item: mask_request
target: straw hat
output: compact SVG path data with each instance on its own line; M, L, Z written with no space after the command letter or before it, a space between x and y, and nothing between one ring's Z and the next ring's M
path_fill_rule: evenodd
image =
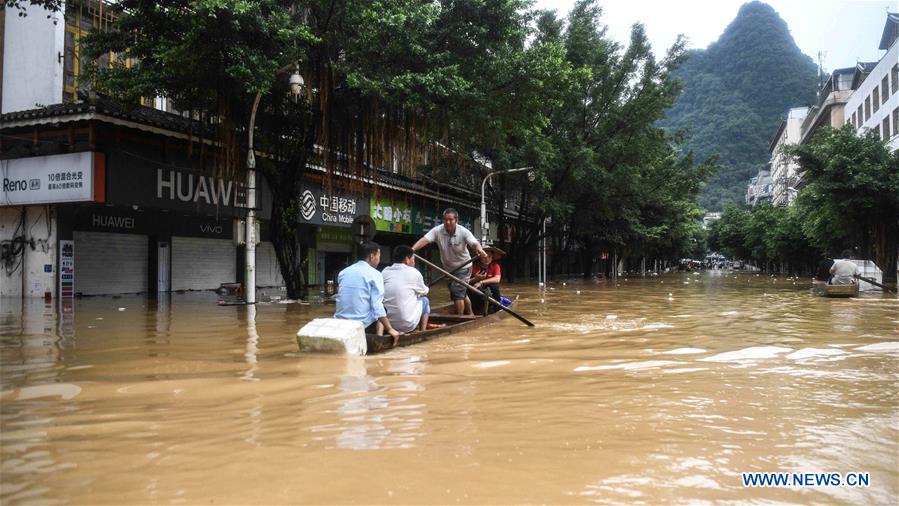
M503 250L493 246L488 246L484 248L485 252L490 253L494 261L500 260L507 255Z

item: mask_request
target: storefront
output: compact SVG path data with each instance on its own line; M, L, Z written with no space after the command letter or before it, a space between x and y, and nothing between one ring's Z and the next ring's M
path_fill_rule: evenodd
M398 192L384 192L371 199L370 215L375 223L377 233L374 240L382 246L382 265L389 265L392 261L392 249L399 245L412 246L417 240L434 227L442 223L442 213L448 207L453 207L451 204L416 195L403 195ZM440 265L439 254L434 247L422 253L430 256L428 259ZM467 220L463 214L459 223L473 232L470 215ZM416 265L427 279L429 270L422 264Z
M0 251L5 268L0 277L0 296L51 296L56 292L58 244L57 207L71 203L92 203L102 206L106 198L105 184L106 158L101 152L78 152L0 160L2 171L2 191L0 195Z
M314 243L308 250L308 283L327 291L330 280L332 286L336 286L338 272L355 261L355 244L352 233L352 223L358 217L367 214L369 207L369 199L339 183L326 187L319 181L304 181L301 198L300 221L302 225L314 231Z
M190 160L155 161L150 153L142 153L135 146L106 152L105 197L104 201L56 206L60 240L72 241L74 249L74 294L89 295L216 289L220 284L238 282L242 279L241 250L234 241L235 220L244 214L245 193L243 184L222 179L190 167ZM258 285L262 287L282 284L271 243L263 242L258 245L258 260L263 276ZM266 187L260 190L260 215L266 216L271 206ZM264 241L268 237L267 222L262 219L260 229Z
M3 115L3 132L16 140L5 144L0 202L0 243L7 271L0 284L0 296L90 295L215 289L222 283L244 281L244 247L238 244L234 226L246 215L244 183L216 172L222 168L208 125L147 108L130 109L99 99L95 102L64 104ZM376 240L383 245L383 264L389 263L393 246L411 243L440 221L443 207L454 206L462 212L460 223L470 228L478 212L448 185L439 196L430 188L395 175L380 175L377 181L341 177L310 166L301 196L300 225L297 236L308 284L326 286L329 281L336 282L337 273L355 260L354 219L372 214L376 223ZM266 218L271 214L271 193L260 177L257 199L260 242L256 249L257 287L284 286Z
M237 249L232 239L233 224L231 219L199 216L185 216L171 211L125 208L120 206L72 205L58 207L60 240L74 240L75 268L77 272L74 288L76 294L86 295L215 289L220 283L237 281Z

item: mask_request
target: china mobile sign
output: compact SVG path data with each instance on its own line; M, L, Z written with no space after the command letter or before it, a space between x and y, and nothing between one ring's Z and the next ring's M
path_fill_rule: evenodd
M316 184L306 182L305 187L300 196L300 221L304 223L342 227L350 227L355 217L367 213L369 205L368 199L361 198L338 190L327 190Z
M0 189L0 205L20 205L77 202L105 202L105 158L102 153L90 152L81 152L56 155L5 160L0 161L0 178L2 182Z

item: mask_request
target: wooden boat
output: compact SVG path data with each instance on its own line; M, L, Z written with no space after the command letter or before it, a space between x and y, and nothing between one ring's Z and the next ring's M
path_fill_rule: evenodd
M813 293L818 296L826 297L839 298L857 297L859 292L859 284L836 285L820 283L813 284Z
M471 315L463 315L449 314L454 305L449 304L442 307L433 309L429 317L429 325L440 325L437 327L422 331L417 331L400 335L397 347L401 347L428 341L444 336L475 329L494 323L507 317L510 313L500 310L485 316ZM366 338L369 355L384 352L394 348L393 343L393 338L389 335L378 336L373 334L367 334ZM517 295L509 307L513 308L518 299Z

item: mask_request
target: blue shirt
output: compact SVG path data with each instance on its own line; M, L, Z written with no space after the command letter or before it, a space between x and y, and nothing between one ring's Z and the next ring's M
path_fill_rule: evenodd
M382 274L363 260L359 260L354 264L342 270L338 276L338 291L334 318L361 321L366 328L381 317L386 317L386 312L383 304L384 294L384 286Z

